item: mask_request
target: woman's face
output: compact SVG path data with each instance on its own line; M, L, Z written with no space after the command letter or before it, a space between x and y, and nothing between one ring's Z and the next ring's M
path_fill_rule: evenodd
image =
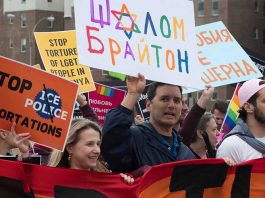
M207 124L207 127L205 131L207 132L209 139L210 142L213 149L217 148L216 147L217 135L218 131L217 126L215 119L212 118Z
M78 141L77 143L73 145L69 145L67 149L69 151L67 152L71 154L70 164L70 168L76 169L89 170L92 168L96 167L98 156L99 158L100 152L100 145L101 143L100 136L99 132L91 128L89 129L85 129L79 134Z

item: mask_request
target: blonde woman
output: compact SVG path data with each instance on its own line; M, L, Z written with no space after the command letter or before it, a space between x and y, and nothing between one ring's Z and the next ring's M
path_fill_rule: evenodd
M101 136L101 130L98 124L92 121L85 119L75 119L72 123L69 134L66 144L65 150L62 152L55 150L52 152L48 163L48 166L76 169L92 171L107 172L111 172L105 167L103 162L99 161L100 154ZM134 182L134 179L122 173L121 175L126 183L131 184Z

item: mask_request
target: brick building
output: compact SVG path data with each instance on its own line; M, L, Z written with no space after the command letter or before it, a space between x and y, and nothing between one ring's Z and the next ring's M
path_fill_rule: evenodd
M196 25L200 25L210 23L216 21L223 21L223 22L238 42L243 46L248 48L257 53L265 54L265 0L194 0L195 16L196 21Z
M39 63L41 64L41 59L34 38L33 33L34 31L39 32L60 31L64 30L64 21L63 14L64 12L63 1L59 0L11 0L0 0L0 22L1 26L0 31L1 38L0 39L1 44L0 47L0 54L7 57L29 64L33 65Z

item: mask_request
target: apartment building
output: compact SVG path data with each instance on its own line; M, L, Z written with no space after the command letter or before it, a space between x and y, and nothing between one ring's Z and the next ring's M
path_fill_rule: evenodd
M0 33L1 37L0 38L1 45L0 46L0 54L7 57L32 65L41 64L41 59L34 39L33 32L39 32L60 31L64 30L64 2L61 0L0 0L0 25L1 23Z

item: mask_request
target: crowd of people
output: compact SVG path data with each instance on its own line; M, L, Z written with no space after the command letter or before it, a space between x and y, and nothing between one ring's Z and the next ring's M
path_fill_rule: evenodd
M253 79L246 82L241 86L238 95L240 103L240 110L237 124L233 130L224 137L220 144L216 145L217 137L223 123L228 105L223 101L216 101L210 112L206 112L215 89L209 85L203 92L201 96L189 111L187 103L187 96L182 94L182 87L153 81L147 92L146 107L150 114L149 119L145 121L140 115L134 116L134 109L137 102L146 85L145 77L139 73L138 77L127 77L127 94L120 105L107 113L103 126L99 126L97 117L83 95L78 95L77 100L83 115L83 119L74 119L71 124L70 131L66 143L65 150L61 152L54 149L51 153L47 147L42 157L42 164L47 166L103 172L113 172L120 173L125 182L132 185L134 178L124 173L131 173L145 167L174 161L213 158L223 158L228 165L232 165L249 160L265 157L265 81L258 79ZM16 134L15 122L9 132L0 128L0 156L12 155L11 150L17 148L20 152L19 158L23 161L29 161L36 153L34 147L30 141L30 133L22 133Z

